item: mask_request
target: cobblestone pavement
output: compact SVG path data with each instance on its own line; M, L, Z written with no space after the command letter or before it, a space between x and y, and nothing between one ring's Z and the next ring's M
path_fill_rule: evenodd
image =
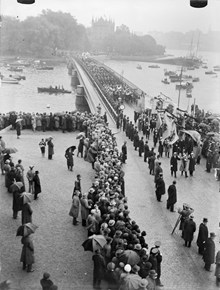
M12 220L12 197L6 190L4 186L4 176L0 176L0 186L1 190L0 199L1 208L0 215L0 236L2 271L1 280L12 279L14 289L21 290L34 289L41 289L39 282L44 271L48 271L51 275L51 279L63 290L76 289L92 290L92 263L91 259L92 253L84 251L81 245L87 234L85 229L80 225L74 227L68 214L71 204L71 198L75 177L79 172L82 176L82 187L84 192L90 187L94 174L89 163L75 156L75 164L73 173L67 170L64 155L65 149L71 145L77 145L76 133L46 132L47 133L38 132L22 131L21 139L17 139L15 132L9 132L2 135L7 145L16 147L19 151L12 156L15 163L21 158L26 172L29 165L35 165L34 169L40 172L42 191L38 200L32 202L33 216L33 222L39 227L34 235L35 254L36 260L34 272L29 274L23 271L20 263L21 245L20 238L15 236L17 227L21 224L20 213L17 220ZM132 143L128 139L128 158L127 163L124 167L125 171L125 181L131 218L139 224L141 229L147 232L146 239L150 248L157 239L162 241L161 250L163 254L162 273L161 279L165 290L172 289L216 289L214 273L208 273L203 268L204 264L201 258L197 253L196 240L198 231L196 231L194 241L190 249L184 247L178 230L171 236L171 232L178 217L178 213L172 213L166 210L165 204L166 196L162 196L163 202L159 203L156 201L153 177L149 175L147 164L138 156L138 152L134 151ZM194 214L196 223L198 227L203 217L207 217L209 221L208 225L209 231L217 231L220 218L220 195L218 185L214 178L214 174L209 174L204 171L205 160L202 159L201 165L196 168L195 177L185 178L178 175L177 179L178 201L175 209L182 206L183 202L188 202L195 210ZM55 147L54 160L42 159L38 145L41 138L53 135ZM166 188L172 181L169 170L169 160L163 157L162 164ZM116 134L119 149L126 138L122 131ZM220 248L220 244L216 238L216 250Z

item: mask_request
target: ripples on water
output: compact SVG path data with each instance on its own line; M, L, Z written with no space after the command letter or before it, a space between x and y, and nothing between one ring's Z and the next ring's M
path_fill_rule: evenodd
M70 94L59 94L37 93L37 87L62 86L67 90L74 90L71 87L71 79L68 73L67 67L64 65L54 67L54 70L49 71L43 70L37 70L30 67L24 68L23 72L10 72L5 68L1 68L1 72L6 78L11 74L20 74L26 76L26 80L21 80L19 84L2 84L0 88L0 112L8 112L13 110L17 111L32 112L52 112L71 111L75 110L75 91ZM46 108L49 104L50 108Z

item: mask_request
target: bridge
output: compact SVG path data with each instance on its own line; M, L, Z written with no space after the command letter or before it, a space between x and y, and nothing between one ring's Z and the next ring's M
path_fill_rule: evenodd
M100 103L102 110L103 111L101 112L106 111L111 118L113 122L116 122L117 116L118 115L116 111L105 96L97 82L89 72L83 63L79 58L72 58L71 61L77 73L77 76L81 85L84 87L84 96L87 102L90 109L91 113L97 113L97 107Z

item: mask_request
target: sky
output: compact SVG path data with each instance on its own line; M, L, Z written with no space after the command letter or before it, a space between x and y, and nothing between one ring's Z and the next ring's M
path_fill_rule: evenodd
M49 9L55 11L61 11L70 13L75 18L79 24L82 24L87 27L91 26L92 18L97 18L101 17L114 20L116 26L119 26L123 24L129 27L130 31L145 34L151 31L159 31L164 32L175 31L186 32L192 30L198 29L206 33L210 30L216 31L220 31L220 23L219 19L220 11L220 0L208 0L208 5L204 8L194 8L190 7L190 0L35 0L35 3L31 5L25 5L17 3L17 0L0 0L1 14L17 17L22 20L29 16L36 16L40 14L43 9Z

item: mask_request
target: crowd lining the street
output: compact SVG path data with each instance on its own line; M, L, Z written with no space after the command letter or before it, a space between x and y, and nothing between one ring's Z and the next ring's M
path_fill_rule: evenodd
M132 289L129 283L132 279L136 281L137 289L156 289L156 285L163 286L160 280L162 256L160 250L161 242L156 241L150 249L145 239L146 233L140 230L139 226L130 218L127 200L125 193L123 165L126 161L127 157L126 141L120 151L117 147L116 139L108 127L106 118L102 117L98 114L92 114L76 112L51 115L41 114L12 113L1 116L4 122L3 128L11 124L12 128L16 128L16 124L20 123L22 129L45 130L80 131L79 144L78 151L85 160L91 163L96 173L95 179L90 189L86 192L81 191L81 176L77 175L72 198L72 205L69 213L73 218L73 223L75 227L78 223L79 212L81 211L82 225L87 228L88 240L97 237L105 241L102 247L98 242L93 244L95 248L88 248L88 244L84 244L84 249L94 251L93 260L94 264L93 279L93 288L100 289L101 281L105 280L108 285L108 289L116 289L123 290ZM29 203L30 197L25 193L22 160L15 167L10 158L10 154L4 152L6 147L1 137L2 172L7 182L8 191L13 193L13 217L17 219L17 212L22 210L22 224L32 223L32 211ZM165 191L165 185L163 179L160 161L164 151L160 150L157 158L153 148L149 149L148 142L150 134L156 135L156 129L151 126L143 132L149 132L146 136L148 140L144 143L143 137L137 138L139 131L143 130L143 126L135 127L129 119L124 115L122 126L127 137L132 141L136 150L138 149L140 158L144 152L144 161L149 163L150 174L154 175L156 190L156 195L158 202ZM207 227L204 236L202 229L198 231L203 237L198 239L199 254L203 253L206 271L210 270L210 266L215 262L215 252L212 241L215 235L211 232L209 238ZM192 215L184 208L180 213L182 218L180 228L183 232L183 236L186 246L190 247L195 227ZM31 235L22 238L23 249L21 259L23 266L29 273L33 270L32 265L34 261L34 249ZM34 173L31 165L27 174L29 188L28 191L37 198L41 190L38 170ZM173 158L177 152L177 158L184 160L183 149L194 160L194 164L199 161L192 155L193 144L188 141L188 146L181 147L181 143L177 143L177 147L173 146ZM45 142L48 146L48 159L52 159L54 152L52 137L45 141L42 139L40 147L43 156L45 152ZM173 211L175 202L175 182L171 185L167 208ZM47 122L45 126L36 121L36 128L31 116L47 117ZM220 264L216 266L216 283L219 284L218 279ZM177 168L173 168L174 164L171 164L171 173L176 177ZM54 117L59 117L59 126L55 126ZM66 156L67 166L71 171L71 163ZM166 157L170 157L170 147L165 151ZM185 178L188 169L186 165L181 172L185 172ZM158 135L154 145L161 141ZM28 256L24 256L24 251L29 249ZM63 119L71 121L63 125ZM219 251L216 256L217 264L219 259ZM208 220L204 219L202 224L206 225ZM34 180L34 176L38 176L38 182ZM141 116L146 121L148 116ZM74 149L67 151L72 154ZM191 176L194 170L189 170ZM155 161L151 164L151 158ZM83 146L79 145L83 142Z

